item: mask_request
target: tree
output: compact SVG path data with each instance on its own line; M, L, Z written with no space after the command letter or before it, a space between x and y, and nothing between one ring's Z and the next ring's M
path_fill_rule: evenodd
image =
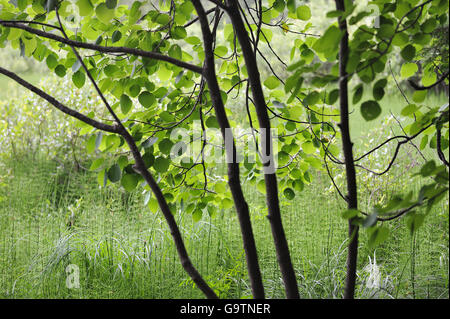
M243 192L241 178L243 174L265 195L267 212L286 295L290 298L300 298L296 276L282 222L280 200L291 200L310 180L309 167L325 167L337 191L347 203L348 209L342 215L349 223L349 240L345 297L353 299L355 290L359 228L368 228L372 244L380 243L386 236L385 227L376 225L377 220L389 220L408 214L412 231L419 226L424 216L411 213L415 207L426 204L430 207L448 193L448 163L442 150L448 143L448 108L423 110L409 102L402 112L415 118L406 135L392 137L358 158L354 156L349 123L349 87L352 76L362 81L355 86L353 104L361 100L365 86L373 85L373 99L363 102L360 111L367 122L378 117L387 81L384 71L388 56L395 54L393 47L401 48L401 57L410 62L432 41L429 34L435 27L447 23L448 1L404 1L394 4L389 1L373 1L380 14L379 28L362 21L371 11L354 12L356 7L351 1L336 0L336 7L327 12L331 22L321 35L309 33L309 24L299 31L299 25L312 17L309 7L292 0L219 1L180 0L144 2L136 1L129 5L119 5L116 0L14 0L0 0L0 46L7 42L27 56L43 61L57 76L64 77L71 70L74 86L84 87L87 78L103 102L107 112L96 110L86 115L62 103L12 72L0 67L0 72L32 91L61 111L82 122L88 135L87 142L91 149L103 145L103 156L93 162L91 169L99 171L100 184L119 182L129 192L139 185L150 194L149 205L152 210L159 208L167 221L182 265L197 286L209 299L218 297L191 262L174 216L177 207L192 213L193 220L199 220L204 212L211 214L219 207L234 206L239 220L249 277L254 298L265 298L264 288L248 205ZM426 179L429 175L435 180L423 188L416 201L412 195L396 196L384 206L376 206L371 214L358 209L356 168L367 169L358 164L360 160L391 142L398 141L394 156L387 164L386 170L373 174L386 174L393 165L401 146L424 134L435 132L436 151L444 166L428 161L419 173ZM285 68L290 75L284 79L275 72L265 52L286 65L270 44L274 33L295 39L290 56L298 61ZM420 92L425 92L436 83L448 81L448 72L439 79L432 77L434 65L441 66L449 62L433 59L424 68L423 86L414 86ZM334 180L328 162L346 167L347 191L345 196ZM225 154L227 178L215 175L216 163L209 158ZM237 122L228 102L231 98L238 101L240 117L247 118L245 125ZM402 65L402 77L411 77L418 67L411 62ZM234 129L248 127L249 143L242 143ZM113 155L115 162L107 168L105 158L120 151L127 155ZM271 72L262 77L261 62ZM339 135L344 158L339 160ZM417 104L425 99L422 93L417 93ZM219 131L219 138L210 132L214 128ZM258 156L251 158L251 145ZM339 130L334 129L337 118ZM242 90L246 93L237 100ZM339 108L333 107L339 99Z

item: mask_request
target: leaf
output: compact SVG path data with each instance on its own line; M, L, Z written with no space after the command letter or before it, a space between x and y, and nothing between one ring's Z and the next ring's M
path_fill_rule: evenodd
M264 179L260 179L262 180L259 180L256 186L257 189L260 193L265 194L266 192L265 183Z
M296 14L297 12L297 17L301 20L307 21L308 20L311 18L311 12L309 7L305 5L300 5L302 6L297 7Z
M172 37L175 39L182 39L186 38L187 34L187 32L185 28L181 26L175 26L172 31Z
M134 190L138 184L139 179L137 175L135 174L124 174L121 180L121 184L125 189L126 191L130 192Z
M81 71L80 70L76 72L72 75L72 80L74 84L77 88L81 88L84 86L85 82L85 74Z
M117 5L117 0L106 0L106 2L105 2L108 9L114 9Z
M428 90L418 90L413 93L413 97L412 98L414 102L419 103L423 102L427 96Z
M312 48L317 52L325 54L327 56L337 50L338 46L343 34L342 33L338 27L332 24L318 40L314 43Z
M99 158L95 160L91 165L89 169L91 171L93 171L99 168L104 162L105 161L104 158Z
M203 215L203 211L200 209L195 209L193 213L192 214L193 221L196 223L200 221L201 220Z
M360 110L361 108L361 114L366 121L371 121L377 118L381 113L381 108L378 102L371 100L362 103Z
M355 93L354 91L352 103L355 104L357 104L361 99L363 95L363 91L364 89L363 84L358 84L355 88Z
M389 230L387 227L379 226L381 227L376 227L372 232L369 238L369 248L372 249L376 248L378 246L388 238L389 234Z
M117 164L113 164L108 171L107 174L109 180L114 183L118 182L121 178L122 173L119 165Z
M78 9L79 7L79 12L81 16L86 16L90 15L93 11L94 8L90 0L78 0L77 3Z
M143 4L142 2L138 1L134 1L131 7L129 14L129 19L128 24L131 25L135 24L136 21L140 18L141 14L140 8Z
M424 177L426 177L431 176L436 169L436 165L434 160L431 160L427 162L427 163L423 165L420 171L420 174Z
M160 151L165 154L168 155L169 155L174 144L170 139L166 138L162 140L161 140L158 145Z
M121 39L122 35L122 34L119 30L115 30L117 31L114 31L111 38L112 42L113 43L117 42Z
M308 141L302 144L302 150L307 154L313 154L315 152L315 148L313 143L310 141Z
M412 61L414 58L416 54L416 50L414 46L410 44L406 46L401 50L401 55L404 60L408 61Z
M355 209L350 209L343 211L341 214L341 216L345 219L350 219L358 215L359 213L359 211Z
M214 53L220 57L225 57L228 52L228 48L226 46L220 45L215 48Z
M100 21L106 24L110 24L109 23L114 17L114 10L109 9L106 4L106 3L103 2L98 5L95 10L97 17Z
M120 98L120 105L122 114L127 114L130 110L132 106L132 102L130 98L125 94L122 94Z
M409 104L401 110L401 115L406 116L408 116L413 114L420 108L415 104Z
M332 105L336 102L339 97L339 89L333 89L329 94L327 99L327 103L328 105Z
M161 156L162 157L157 157L154 162L153 165L154 168L157 172L162 173L166 172L168 168L170 163L169 159L166 158Z
M412 236L414 232L422 225L424 221L425 215L413 212L412 212L408 214L409 216L406 221L407 226L410 231L410 233Z
M367 228L371 227L375 225L377 221L377 213L375 212L367 216L364 220L362 224L363 227Z
M55 55L53 54L49 54L46 59L46 63L49 69L53 69L58 65L58 61Z
M66 74L66 68L62 65L60 64L56 66L55 70L54 70L56 75L60 77L64 77Z
M156 99L154 95L147 91L143 91L139 96L138 99L141 105L147 108L151 107L155 102L156 104Z
M285 197L289 200L293 200L295 196L295 192L290 188L286 188L283 193Z
M269 76L264 82L264 86L265 86L269 89L274 89L280 85L280 81L274 76Z
M412 76L418 71L418 67L416 63L406 63L402 65L400 73L402 78L407 78Z

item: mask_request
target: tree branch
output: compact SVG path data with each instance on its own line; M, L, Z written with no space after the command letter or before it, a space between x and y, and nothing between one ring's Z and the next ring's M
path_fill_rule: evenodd
M39 96L47 101L55 107L66 114L75 118L91 126L103 131L114 133L118 133L120 128L116 125L110 125L97 121L82 114L66 106L54 98L25 80L20 77L14 73L1 67L0 68L0 73L12 79L27 89L33 92Z
M21 29L44 38L50 39L70 46L92 50L105 53L125 53L137 56L145 57L170 63L188 70L201 74L202 72L202 68L196 65L191 64L156 52L146 51L139 49L124 47L114 47L104 46L72 40L44 31L32 28L24 24L11 21L0 20L0 25L7 27Z

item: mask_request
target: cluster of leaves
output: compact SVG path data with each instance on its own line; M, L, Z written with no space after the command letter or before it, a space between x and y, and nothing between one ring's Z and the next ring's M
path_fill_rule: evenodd
M379 117L382 111L379 101L385 96L388 77L386 70L387 63L392 55L398 50L403 61L400 72L401 78L407 79L420 74L422 86L429 86L439 81L435 71L437 62L445 70L447 61L440 62L435 60L420 64L421 72L419 73L419 62L422 58L421 53L432 44L433 39L432 34L436 28L443 28L448 22L448 1L398 1L394 3L387 1L372 1L378 8L380 13L378 23L369 24L363 19L374 14L368 8L355 13L356 4L345 0L345 11L334 10L327 12L327 17L346 19L348 23L349 41L349 52L345 70L349 80L353 78L354 87L351 100L354 106L360 103L361 116L367 121L372 121ZM307 37L299 47L300 55L297 61L288 68L294 73L286 80L285 90L291 93L291 101L295 98L303 99L303 103L309 106L314 105L320 100L332 106L338 99L339 90L332 87L339 74L339 43L344 34L337 24L331 23L320 38ZM433 178L434 182L426 185L415 200L411 192L406 196L396 196L384 207L374 206L374 213L364 217L357 217L361 214L357 209L343 212L343 217L347 219L352 218L356 224L366 227L370 232L370 245L374 247L388 237L387 228L376 225L377 220L383 220L382 216L396 215L405 210L408 215L408 225L412 231L417 228L424 216L413 212L412 208L421 205L426 198L428 207L444 197L448 188L448 176L445 165L433 165L434 161L430 161L422 167L419 174L423 178ZM416 90L412 98L415 104L408 102L401 112L402 116L410 117L414 119L404 130L405 140L409 140L419 135L423 137L419 148L423 149L429 145L433 149L437 149L437 126L445 131L440 137L440 149L448 149L448 122L442 119L447 118L448 106L431 106L426 103L427 90ZM317 71L320 67L319 62L312 67L309 65L316 55L323 62L332 63L330 72L317 77ZM317 90L304 94L301 88L305 75L308 71L315 75L311 83ZM388 168L375 173L380 176L389 171L397 156L398 148L391 163L385 157L382 164ZM372 97L364 101L365 91L370 88ZM341 163L335 160L334 153L327 157L337 164ZM392 142L400 137L393 137Z

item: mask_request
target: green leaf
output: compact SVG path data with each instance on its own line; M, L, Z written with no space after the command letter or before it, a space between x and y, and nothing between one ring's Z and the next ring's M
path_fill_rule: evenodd
M357 104L361 99L363 95L363 91L364 89L363 84L358 84L355 88L353 96L352 104Z
M161 25L167 25L170 21L171 19L169 15L167 14L158 14L155 19L155 22Z
M412 236L414 232L422 225L424 221L425 215L413 212L412 212L407 215L409 215L406 221L407 226L410 231L410 233Z
M400 73L402 78L407 78L412 76L418 71L418 67L416 63L406 63L402 65Z
M265 86L269 89L274 89L280 85L280 81L274 76L269 76L264 82L264 86Z
M193 213L192 214L193 221L196 223L200 221L201 220L203 215L203 211L200 209L195 209Z
M143 91L139 96L138 99L141 105L147 108L151 107L155 102L156 104L156 99L154 95L147 91Z
M339 97L339 89L334 89L328 94L327 103L328 105L332 105L336 102Z
M401 115L406 116L408 116L413 114L420 108L415 104L410 104L408 105L402 109L401 114Z
M122 114L127 114L130 110L132 106L132 102L130 98L125 94L122 94L120 100L120 105Z
M371 121L377 118L381 113L381 108L378 102L371 100L370 100L361 104L361 113L363 117L366 121Z
M122 173L119 165L117 164L113 164L110 168L107 173L107 175L110 181L114 183L118 182L121 178Z
M379 226L381 227L376 227L371 233L369 239L369 248L372 249L376 248L378 246L388 238L389 234L389 230L387 227Z
M311 12L309 7L305 5L300 5L302 6L297 7L296 14L297 12L297 17L301 20L307 21L308 20L311 18Z
M214 53L220 57L225 57L228 52L228 48L226 46L220 45L215 48Z
M53 54L49 54L46 59L46 63L49 69L53 69L58 65L58 61L56 56Z
M286 188L283 193L285 197L289 200L293 200L295 196L295 192L290 188Z
M137 175L135 174L124 174L121 180L121 184L124 188L126 191L130 192L134 190L138 184L139 179Z
M131 7L129 14L129 19L128 24L131 25L135 24L136 21L141 17L141 13L140 8L143 4L142 2L138 1L134 1Z
M160 151L165 154L168 155L169 155L174 144L170 139L166 138L160 141L158 145Z
M161 156L156 158L153 164L154 170L160 173L164 173L167 172L168 167L169 169L170 160L166 158Z
M410 44L406 46L401 50L401 55L404 60L408 61L412 61L414 58L416 54L416 50L414 46Z
M380 100L384 97L385 93L384 86L386 85L377 85L379 81L373 86L373 96L376 101ZM384 79L380 80L381 81L386 79Z
M332 24L318 40L314 43L312 48L317 52L325 54L327 56L331 54L338 49L339 43L341 39L343 34L337 26L333 25Z
M64 77L66 74L66 68L62 65L60 64L56 66L55 70L54 70L56 75L60 77Z
M94 8L90 0L78 0L77 3L78 9L79 7L79 12L81 16L87 16L91 14L92 14Z
M114 9L117 5L117 0L106 0L106 2L105 2L108 9Z
M358 215L359 213L359 211L355 209L350 209L343 211L341 214L341 216L345 219L350 219Z
M315 148L313 143L311 141L307 141L302 144L302 150L307 154L313 154L315 152Z
M106 3L103 2L98 5L95 10L97 17L100 21L106 24L109 24L110 22L114 17L114 10L108 8L106 4Z
M99 168L104 162L105 161L104 158L99 158L95 160L91 165L89 169L91 171L93 171Z
M367 216L364 220L362 224L363 227L367 228L371 227L375 225L377 221L377 214L376 212Z
M182 39L186 38L187 34L187 32L185 28L181 26L175 26L172 31L172 37L175 39Z
M122 34L119 30L115 30L117 31L114 31L111 38L112 42L113 43L117 42L121 39L122 35Z
M412 98L414 102L419 103L423 102L427 96L428 90L418 90L413 93L413 97Z
M283 12L285 7L285 1L283 0L275 0L275 2L273 4L274 9L278 11L279 12Z
M436 165L434 160L431 160L427 162L427 163L423 165L420 171L420 174L424 177L426 177L431 176L436 169Z
M77 88L81 88L84 86L85 82L85 74L80 70L76 72L72 75L72 80L74 84Z

